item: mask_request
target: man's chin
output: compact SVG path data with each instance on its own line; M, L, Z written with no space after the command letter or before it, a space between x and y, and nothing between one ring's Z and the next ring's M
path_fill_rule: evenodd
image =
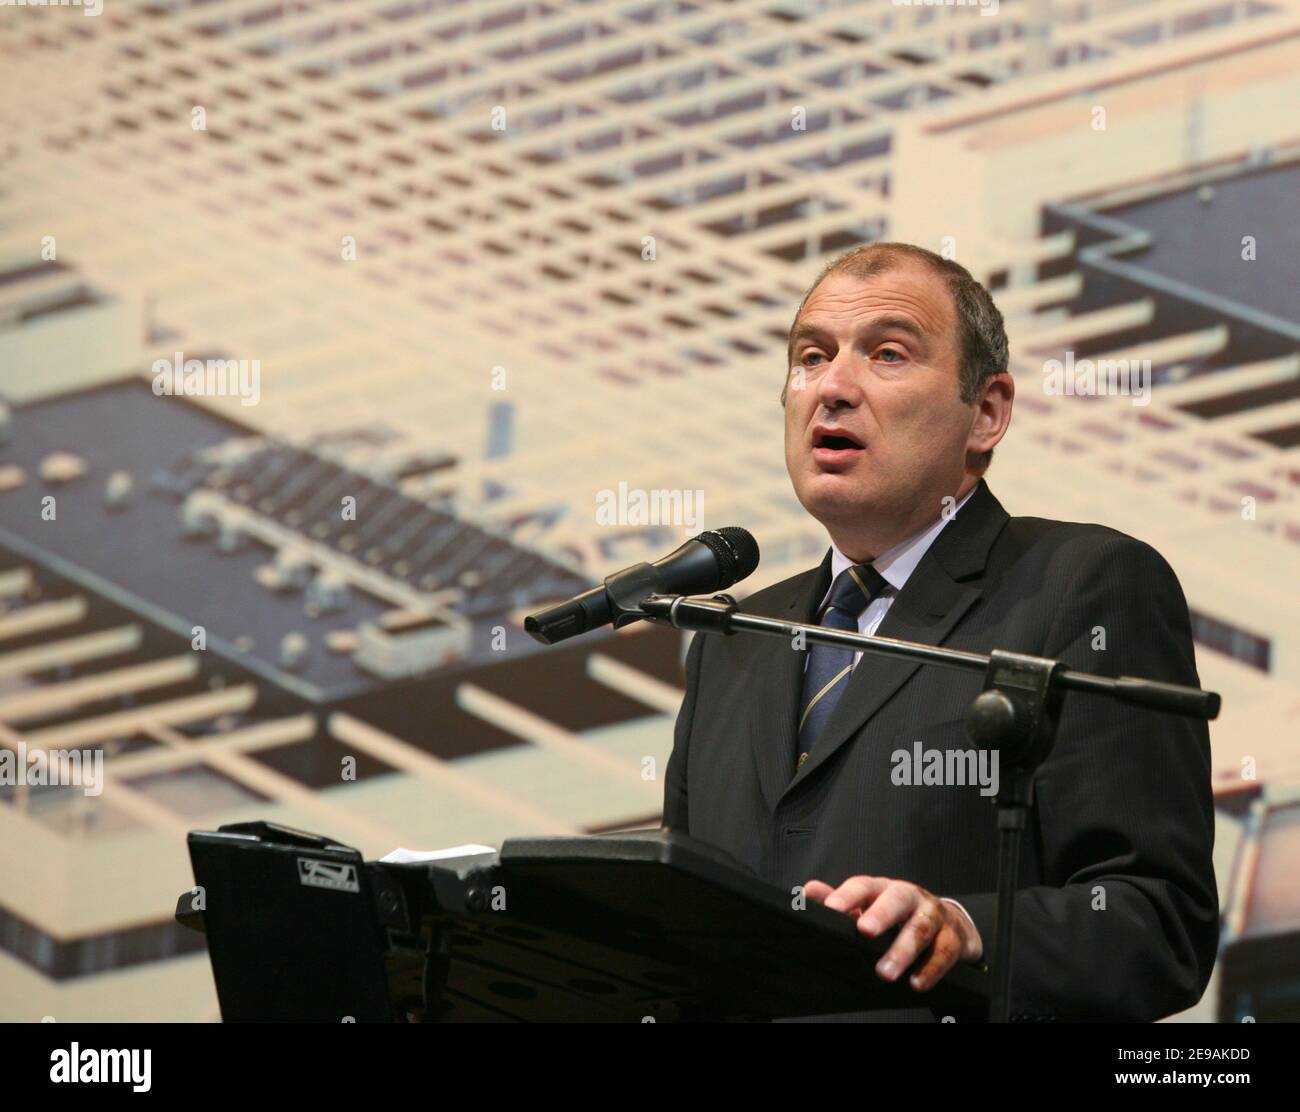
M810 514L822 522L830 522L858 519L864 514L871 513L879 498L878 492L845 474L828 472L817 476L807 483L799 494L801 503Z

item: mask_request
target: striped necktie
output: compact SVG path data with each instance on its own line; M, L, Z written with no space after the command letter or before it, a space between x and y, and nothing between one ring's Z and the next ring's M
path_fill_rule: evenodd
M824 728L853 670L855 650L814 643L810 648L804 681L798 730L798 750L796 769L806 761L813 744ZM889 587L889 583L868 563L848 567L836 577L820 621L820 625L857 633L859 618L872 601Z

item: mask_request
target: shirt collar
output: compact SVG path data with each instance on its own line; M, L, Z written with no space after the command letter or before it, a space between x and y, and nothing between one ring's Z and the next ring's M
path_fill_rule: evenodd
M940 532L964 505L978 487L978 482L957 502L952 514L942 514L930 525L891 548L870 563L891 586L895 593L901 591L904 585ZM831 580L832 585L841 572L853 564L852 560L845 556L832 541Z

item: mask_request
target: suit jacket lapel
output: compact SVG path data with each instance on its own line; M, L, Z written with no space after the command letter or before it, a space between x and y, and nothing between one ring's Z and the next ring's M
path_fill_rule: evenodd
M769 809L774 810L789 783L794 760L794 740L806 657L805 653L793 651L790 642L759 635L738 634L750 638L754 655L752 696L750 700L750 736L761 789ZM815 610L829 588L831 555L829 547L821 565L786 581L782 592L759 609L751 611L788 621L813 621Z
M876 634L882 636L940 646L982 593L980 582L991 546L1009 517L982 480L961 512L940 533L892 603ZM863 727L921 666L919 662L865 652L808 759L791 780L788 771L781 795L802 783ZM796 688L794 699L797 705L800 691Z

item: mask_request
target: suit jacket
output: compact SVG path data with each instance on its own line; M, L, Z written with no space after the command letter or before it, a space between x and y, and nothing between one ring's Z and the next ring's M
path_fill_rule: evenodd
M775 884L791 888L814 878L835 885L856 874L904 879L960 901L978 925L988 958L993 952L997 846L993 801L976 787L894 784L895 751L973 749L962 716L983 685L983 675L864 653L805 765L795 770L796 727L805 658L784 640L743 634L726 637L699 634L687 651L686 686L666 775L664 826L713 844ZM1072 691L1065 696L1056 744L1034 777L1034 809L1022 843L1011 1001L1016 1019L1154 1020L1194 1004L1204 991L1215 958L1219 902L1212 862L1214 823L1207 725ZM999 648L1060 659L1072 668L1114 676L1133 675L1198 686L1187 606L1177 577L1151 546L1104 526L1009 516L982 480L966 504L939 534L889 608L877 635L983 652ZM759 591L745 600L744 611L812 622L830 580L830 551L820 566ZM919 993L920 1011L862 1018L934 1019Z

